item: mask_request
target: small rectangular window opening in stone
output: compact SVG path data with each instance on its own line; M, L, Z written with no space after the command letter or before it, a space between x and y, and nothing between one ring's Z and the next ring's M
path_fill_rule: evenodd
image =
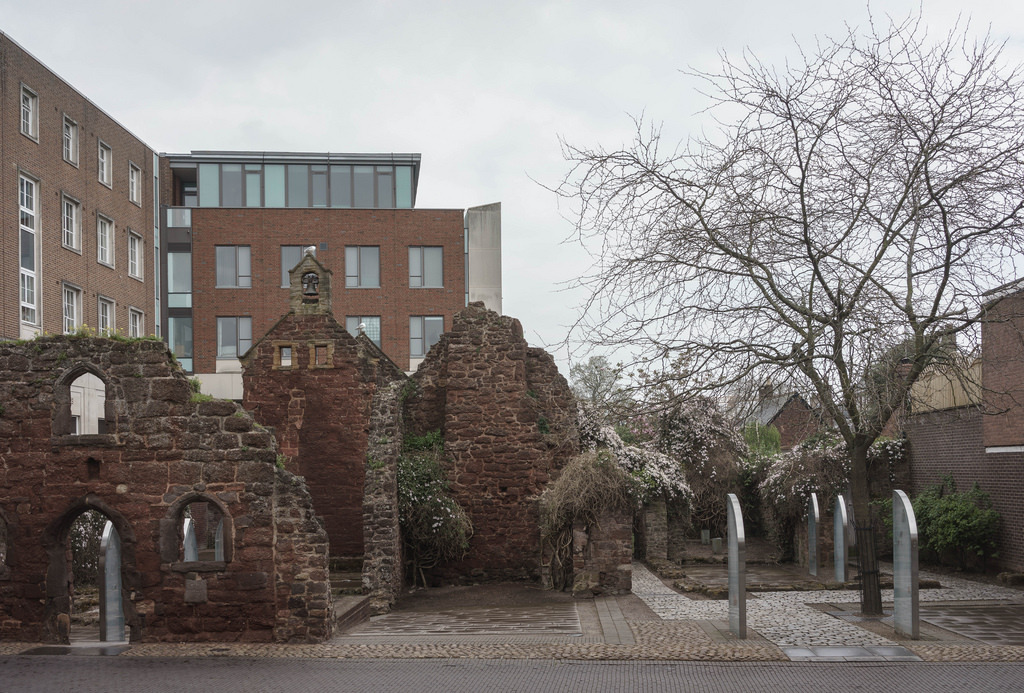
M326 345L315 345L315 364L319 366L327 365L327 358L328 350Z
M279 346L279 352L278 365L282 368L290 368L292 365L292 346Z

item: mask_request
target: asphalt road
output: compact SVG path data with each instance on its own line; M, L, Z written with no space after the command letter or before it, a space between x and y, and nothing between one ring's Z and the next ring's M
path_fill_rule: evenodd
M287 691L399 691L459 693L613 691L766 691L790 693L832 691L886 691L915 692L1024 691L1024 664L888 663L723 663L579 662L524 660L373 660L89 657L68 655L0 657L0 692L146 692L203 691L252 693Z

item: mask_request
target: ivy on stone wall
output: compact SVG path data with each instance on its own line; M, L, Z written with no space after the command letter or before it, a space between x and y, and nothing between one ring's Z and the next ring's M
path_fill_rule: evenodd
M413 583L426 584L425 571L440 564L461 559L469 548L469 540L473 532L472 522L466 512L452 497L448 480L441 464L443 457L443 441L440 431L432 431L423 436L407 436L397 467L397 487L399 518L406 554Z

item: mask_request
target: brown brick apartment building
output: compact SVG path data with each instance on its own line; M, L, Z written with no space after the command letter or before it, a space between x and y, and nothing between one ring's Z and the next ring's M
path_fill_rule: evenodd
M186 371L195 373L208 393L241 400L240 355L288 310L286 276L306 246L315 246L318 259L339 278L334 309L350 332L362 329L400 366L412 371L442 332L451 327L453 315L473 299L501 312L500 203L468 209L415 209L420 163L419 154L328 154L253 152L199 152L159 155L5 35L0 37L0 338L29 338L41 332L68 332L83 325L135 335L163 336Z
M6 36L0 32L0 305L0 338L30 338L42 332L58 333L71 331L83 325L135 335L154 334L158 320L154 276L155 185L156 165L153 150Z

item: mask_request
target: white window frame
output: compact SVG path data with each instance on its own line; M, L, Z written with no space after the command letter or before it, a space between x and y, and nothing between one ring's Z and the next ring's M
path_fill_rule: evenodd
M444 288L444 251L443 246L409 246L409 288ZM440 283L427 283L426 263L428 255L427 249L440 251L440 265L439 269ZM417 265L419 269L418 274L414 273ZM430 257L435 255L431 252Z
M39 103L38 94L26 85L22 83L20 95L20 127L21 133L38 143L39 139Z
M145 331L144 312L131 306L129 309L129 314L128 337L139 338L144 336Z
M63 119L62 142L62 151L64 160L69 163L77 167L79 162L79 146L78 127L77 122L72 119L65 114Z
M251 288L252 280L251 247L247 245L216 245L215 250L215 288ZM221 260L222 256L227 260L226 270L231 265L232 275L226 282L221 283ZM230 251L231 258L227 261L228 251Z
M252 346L252 316L217 316L217 358L239 358ZM224 344L222 338L223 332L222 321L233 321L235 339L233 345ZM248 333L248 337L242 337L242 333Z
M100 335L108 335L116 332L116 303L113 299L100 295L97 301L97 329Z
M39 266L38 237L39 220L37 211L39 206L38 182L24 175L19 175L19 282L20 316L21 322L33 325L39 325L38 270ZM32 268L22 267L20 259L22 252L21 244L27 241L32 244Z
M101 140L98 141L97 158L97 164L98 178L99 182L109 188L112 188L112 149Z
M380 288L380 246L345 246L345 254L346 288ZM376 267L377 283L370 283L367 269L364 265L364 255L363 250L372 249L376 250Z
M436 321L439 320L441 324L441 329L438 335L438 339L444 332L444 317L435 315L415 315L410 317L410 358L424 358L436 341L430 344L426 344L427 339L426 334L426 320ZM415 336L417 323L418 327L419 337ZM418 339L419 345L419 352L415 346Z
M129 200L133 203L141 207L141 169L133 163L129 162Z
M62 231L61 238L62 246L81 253L81 204L75 199L65 194L62 196L61 209Z
M129 229L128 234L128 268L129 276L140 281L143 277L143 261L142 263L144 242L142 236Z
M115 252L114 244L115 234L115 226L113 220L103 215L97 215L97 261L98 263L114 268ZM103 232L106 227L106 233Z
M64 283L62 287L63 333L68 334L75 332L82 323L82 292L79 287Z

